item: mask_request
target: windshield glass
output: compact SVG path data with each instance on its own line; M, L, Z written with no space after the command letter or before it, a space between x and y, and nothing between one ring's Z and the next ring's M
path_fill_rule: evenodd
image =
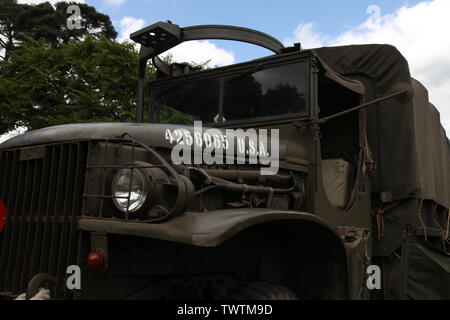
M308 115L307 100L307 90L308 76L307 65L305 61L273 66L260 67L221 75L215 77L192 80L187 80L155 86L152 97L153 109L155 114L154 121L164 123L182 123L187 124L195 120L201 120L206 123L221 122L269 117L293 115L304 116ZM219 112L222 105L223 115Z
M204 78L199 80L185 81L155 89L153 96L155 112L156 116L154 121L165 123L180 123L170 121L184 119L188 122L196 120L201 120L204 122L213 122L213 118L218 112L218 106L220 86L220 78Z
M292 114L306 114L306 65L303 61L299 63L291 64L274 67L236 77L232 77L225 82L224 113L224 121L237 120L249 118L274 116Z

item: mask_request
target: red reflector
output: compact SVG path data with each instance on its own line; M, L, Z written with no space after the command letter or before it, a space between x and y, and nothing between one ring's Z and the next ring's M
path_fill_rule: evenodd
M5 227L7 211L3 201L0 198L0 232L3 232L4 227Z
M90 253L87 259L87 264L89 267L96 268L101 268L104 264L104 258L103 254L97 251L94 251Z

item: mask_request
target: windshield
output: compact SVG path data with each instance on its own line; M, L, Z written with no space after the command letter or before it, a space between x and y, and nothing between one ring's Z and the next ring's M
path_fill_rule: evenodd
M307 100L307 90L308 76L307 65L305 61L267 67L259 67L238 72L223 74L216 77L182 81L154 87L153 91L152 108L155 114L155 122L172 123L176 120L183 119L185 124L197 120L201 120L206 123L219 122L226 122L240 120L291 115L304 116L308 115Z

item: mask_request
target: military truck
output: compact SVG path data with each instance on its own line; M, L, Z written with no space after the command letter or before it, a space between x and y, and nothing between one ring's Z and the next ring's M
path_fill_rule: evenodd
M136 123L69 124L31 131L0 144L0 206L3 219L0 230L0 296L12 298L24 292L31 297L39 287L49 287L53 299L450 299L449 215L450 197L450 160L449 143L435 107L429 101L426 89L410 75L407 60L391 45L360 45L302 49L300 43L288 48L272 37L259 31L232 26L206 25L182 28L170 22L159 22L132 34L130 38L141 44ZM202 121L206 127L219 130L232 129L279 130L279 171L271 175L261 175L262 163L178 164L173 162L174 132L194 133L191 125L161 123L169 113L186 121ZM187 64L168 64L157 56L184 41L214 39L241 41L260 46L274 52L267 57L214 69L199 70ZM154 77L147 76L148 60L158 69Z

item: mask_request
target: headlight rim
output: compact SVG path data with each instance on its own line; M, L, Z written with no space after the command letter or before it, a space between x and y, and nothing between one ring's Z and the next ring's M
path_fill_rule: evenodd
M144 165L150 165L145 163L133 162L135 163L128 164L123 168L121 168L115 173L111 182L111 193L114 205L121 213L133 215L138 214L141 210L145 209L149 201L150 196L151 192L151 185L144 169L138 168ZM121 206L118 202L118 198L115 197L115 189L117 180L120 173L124 170L130 170L132 174L133 180L137 175L141 180L143 188L142 195L142 199L139 204L135 208L131 209L129 208L130 204L129 202L127 207ZM128 194L132 191L128 190Z

